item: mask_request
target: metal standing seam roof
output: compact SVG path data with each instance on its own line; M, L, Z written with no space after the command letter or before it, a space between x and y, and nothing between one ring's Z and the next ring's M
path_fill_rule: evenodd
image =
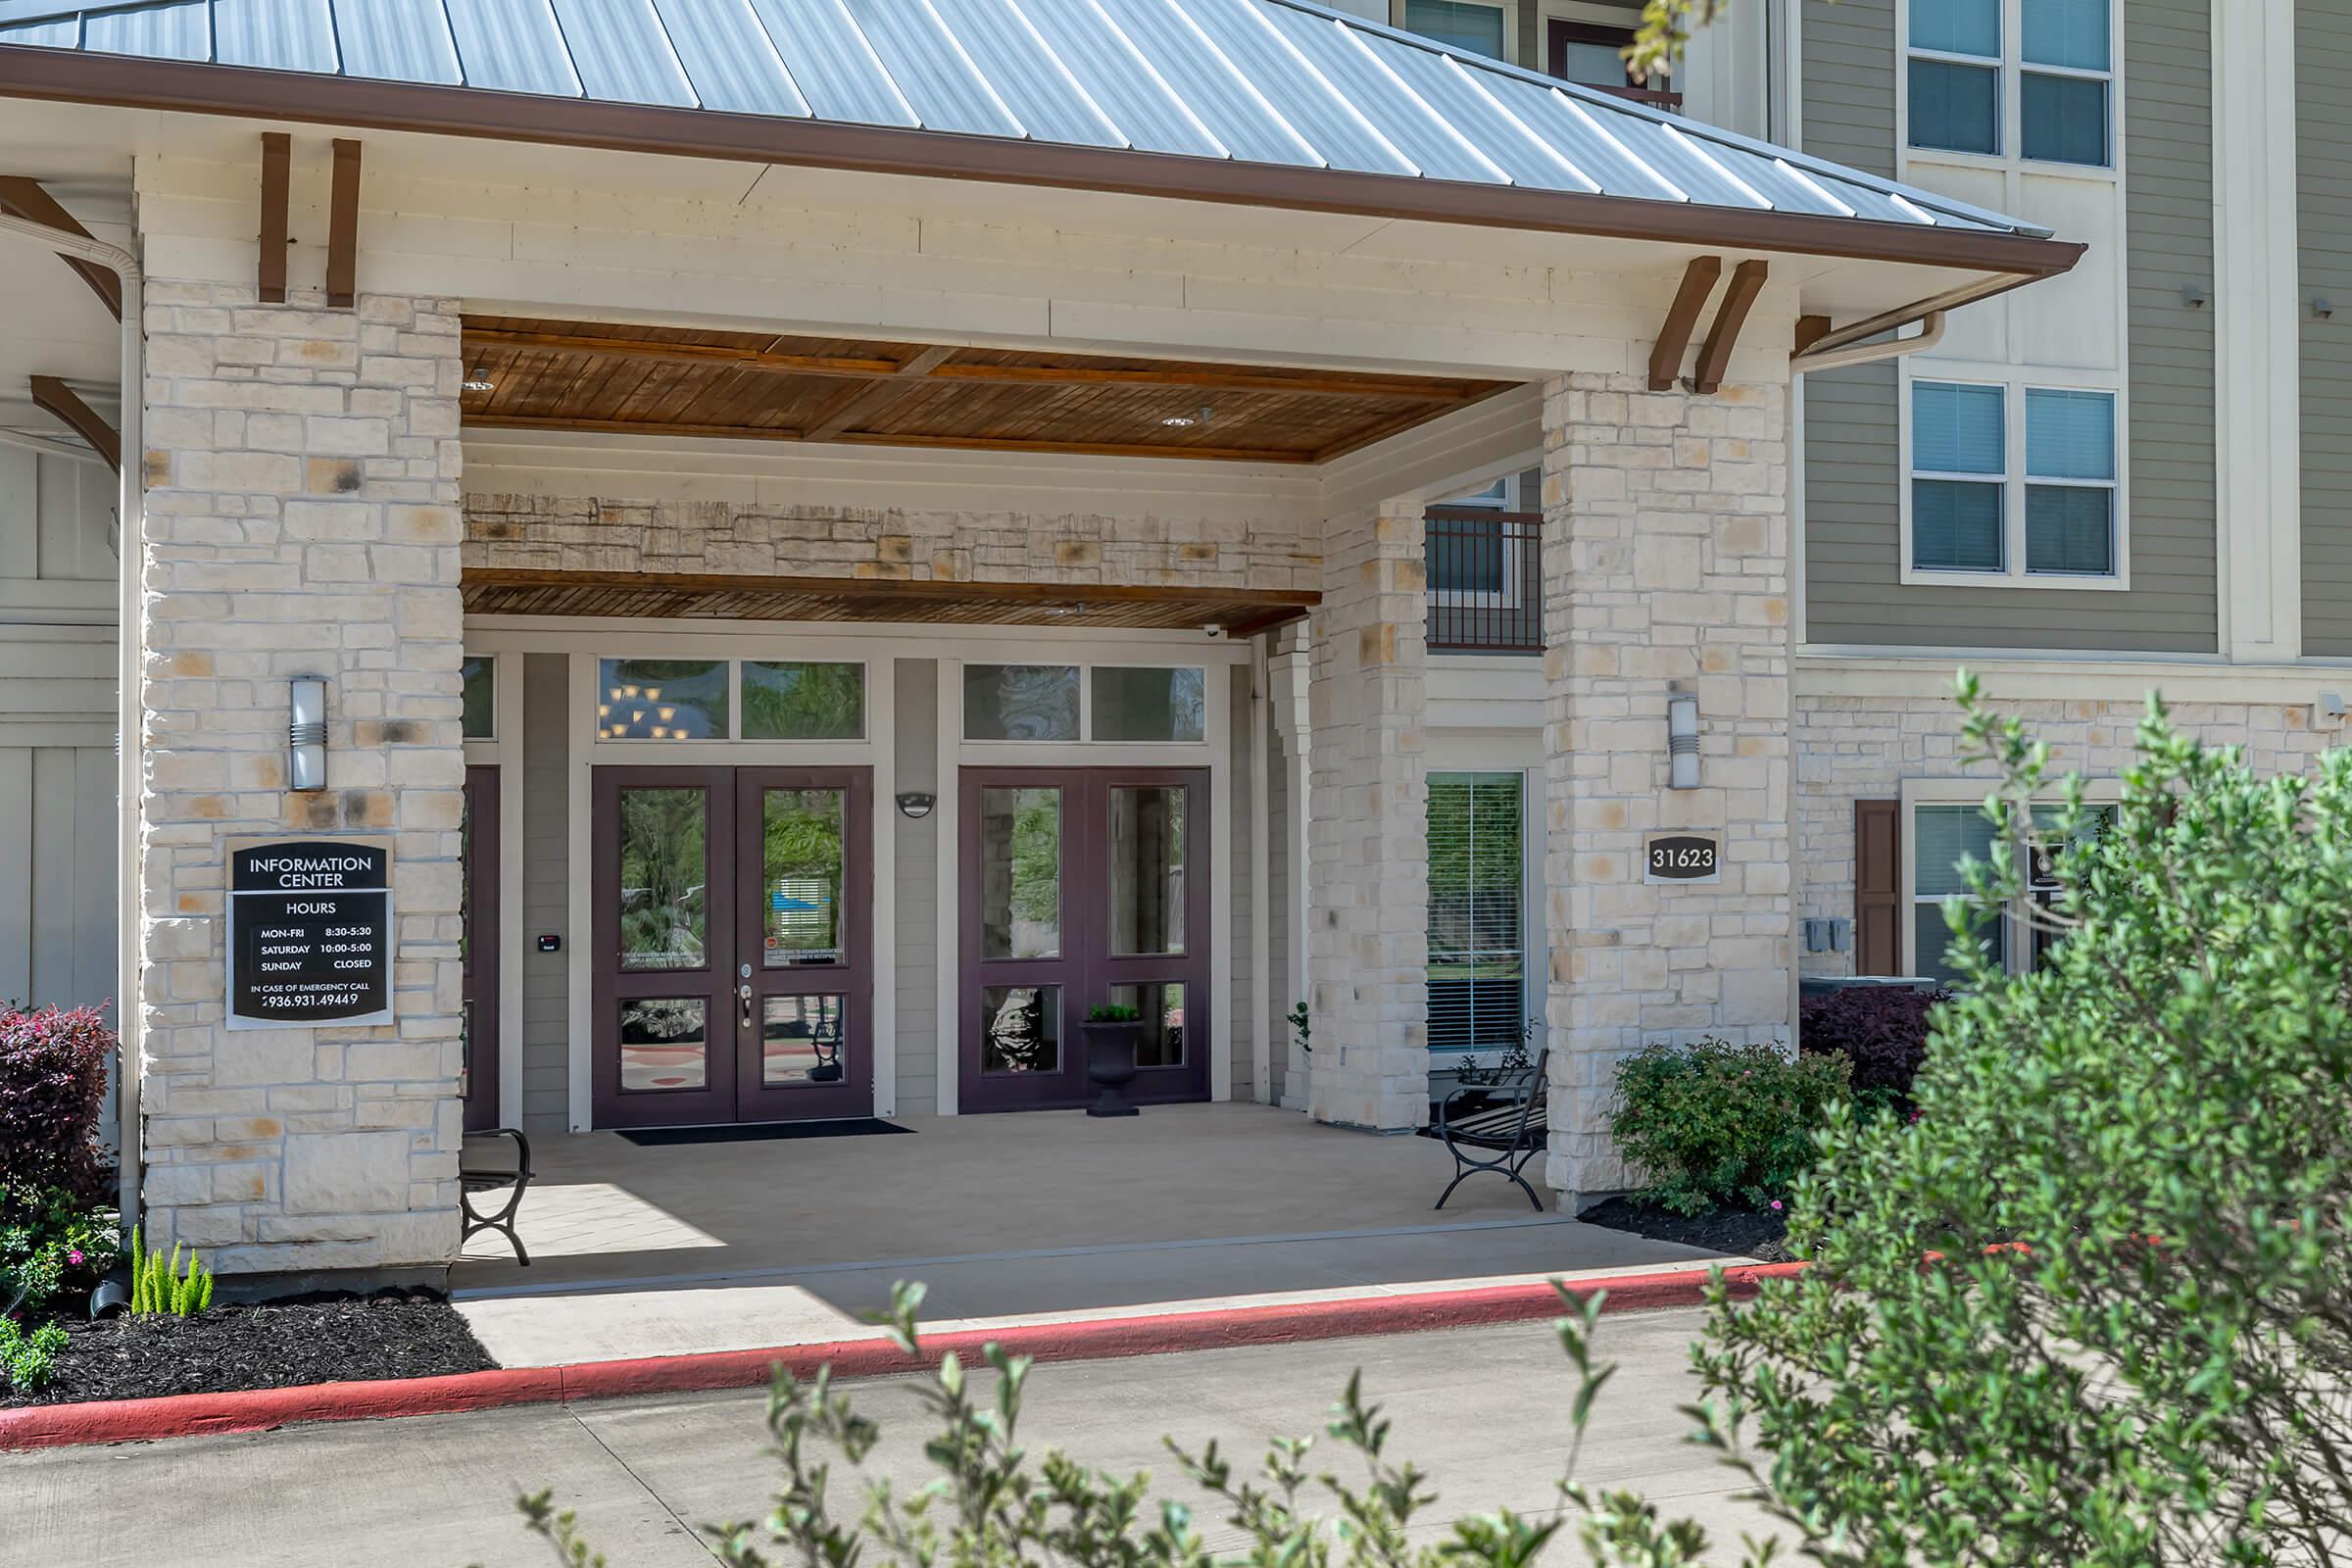
M0 0L0 44L416 85L1058 145L1658 202L1725 211L1861 220L1974 236L2048 237L2048 229L1296 0L159 0L113 6Z

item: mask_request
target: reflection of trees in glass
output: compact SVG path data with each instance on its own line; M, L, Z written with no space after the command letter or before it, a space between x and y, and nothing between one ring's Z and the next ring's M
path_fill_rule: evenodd
M486 656L464 659L461 668L462 688L462 736L468 739L487 739L494 735L495 663L492 659Z
M697 789L623 789L619 795L620 946L623 968L699 967L705 960L707 930L706 846L706 799Z
M727 739L727 663L715 661L606 660L601 662L599 736L611 739Z
M1523 779L1516 773L1432 773L1428 816L1430 1044L1437 1049L1517 1045L1525 1025L1524 959L1522 937L1523 850Z
M742 664L743 730L746 739L858 739L863 732L864 668L857 663L775 663L752 662Z
M767 790L763 807L763 881L769 932L779 953L818 955L838 952L838 924L844 888L844 797L839 790ZM776 908L778 896L803 904L822 901L822 908Z
M1200 741L1205 730L1205 672L1200 667L1161 668L1103 665L1094 668L1094 739L1121 741Z
M969 664L965 671L966 732L968 738L1030 741L1078 739L1078 670L1073 666L986 665Z
M1054 923L1058 921L1059 824L1060 814L1057 790L1019 790L1013 820L1011 912L1019 920Z

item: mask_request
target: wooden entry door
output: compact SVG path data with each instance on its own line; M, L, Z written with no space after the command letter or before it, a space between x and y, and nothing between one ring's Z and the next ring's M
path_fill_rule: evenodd
M871 771L861 768L599 767L594 781L594 1116L598 1126L622 1127L833 1118L868 1114L871 1107Z
M1205 770L1166 768L965 768L961 774L959 1104L971 1111L1069 1107L1091 1101L1081 1025L1098 1003L1135 1006L1145 1019L1131 1098L1146 1103L1207 1099L1213 1042L1209 1032L1207 776Z
M500 990L500 769L495 766L467 766L462 821L462 1073L463 1126L467 1133L486 1130L500 1125L499 1047Z

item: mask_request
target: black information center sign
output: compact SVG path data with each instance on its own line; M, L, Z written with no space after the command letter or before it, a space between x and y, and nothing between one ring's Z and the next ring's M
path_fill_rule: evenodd
M239 846L230 849L228 1027L235 1029L383 1022L391 1020L392 929L388 848L365 841L306 840Z

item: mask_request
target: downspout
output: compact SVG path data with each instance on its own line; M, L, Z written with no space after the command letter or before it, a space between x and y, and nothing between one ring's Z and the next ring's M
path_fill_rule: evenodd
M136 257L123 248L15 217L0 214L0 232L115 271L122 283L119 516L118 739L118 971L116 1004L119 1045L117 1095L119 1127L121 1222L125 1243L140 1218L142 1157L139 1102L140 1083L138 804L141 775L140 650L143 646L141 561L143 557L143 270Z
M1894 338L1884 342L1856 344L1824 351L1809 350L1792 356L1789 363L1792 373L1838 368L1904 358L1936 347L1944 338L1945 313L1939 310L1928 313L1921 320L1922 331L1908 338Z

